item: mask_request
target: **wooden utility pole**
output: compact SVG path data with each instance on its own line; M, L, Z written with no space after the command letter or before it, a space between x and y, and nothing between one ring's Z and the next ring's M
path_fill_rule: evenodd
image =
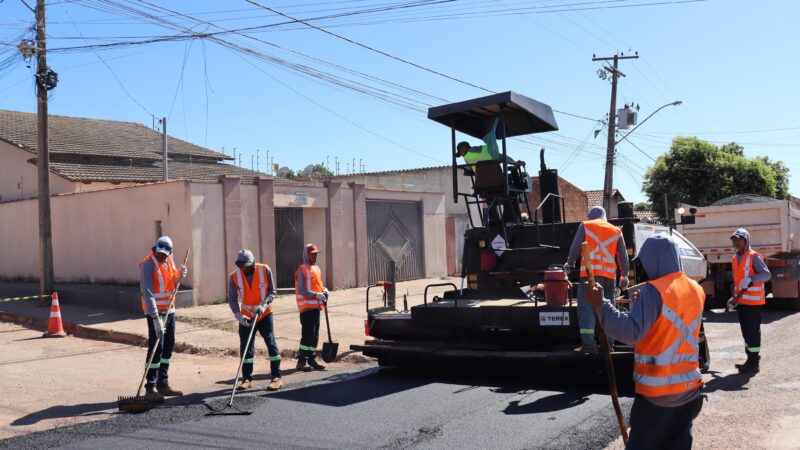
M50 297L54 290L54 274L51 217L51 195L49 175L48 97L48 90L52 88L49 71L46 60L45 0L37 0L36 7L36 44L37 66L36 84L37 88L37 154L40 254L40 305L49 305Z
M613 172L615 153L616 102L618 77L626 75L617 69L619 60L628 59L639 59L638 52L632 56L624 56L624 54L615 55L612 57L599 57L593 56L592 61L613 61L613 67L604 66L604 70L611 75L611 99L608 120L608 133L607 148L603 197L603 206L609 218L611 217L611 199L613 187Z

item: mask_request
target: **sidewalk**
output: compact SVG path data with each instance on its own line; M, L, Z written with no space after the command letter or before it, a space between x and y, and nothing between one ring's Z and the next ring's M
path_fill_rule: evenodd
M237 323L227 303L189 308L178 308L177 313L178 320L175 351L196 354L214 354L237 355L239 343ZM78 337L101 340L139 346L146 345L147 334L146 325L141 314L124 312L114 309L62 304L61 309L64 326L67 332ZM366 358L350 351L350 345L364 343L364 321L366 317L365 295L366 287L331 291L329 303L329 313L333 340L339 343L339 360L351 362L367 362ZM273 303L273 314L278 345L284 358L296 358L300 337L300 324L294 295L279 295ZM46 329L50 308L37 307L37 299L0 303L0 319ZM449 279L431 278L398 283L397 289L397 306L402 309L403 294L408 293L409 307L422 303L425 285L453 281L457 286L461 279ZM377 305L381 295L381 288L372 288L371 299ZM327 339L327 331L323 323L321 328L319 348ZM439 294L448 288L431 288L429 296ZM255 344L259 354L266 354L265 345Z

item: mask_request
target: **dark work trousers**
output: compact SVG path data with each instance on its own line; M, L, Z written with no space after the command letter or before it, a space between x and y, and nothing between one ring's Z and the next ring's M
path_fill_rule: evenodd
M746 353L750 353L759 354L761 343L761 333L760 329L763 309L763 305L752 306L748 305L739 305L737 309L740 326L745 343Z
M273 315L270 313L255 324L256 330L264 340L268 350L272 378L281 378L280 364L281 359L274 332L273 321ZM255 346L255 334L247 350L242 369L243 380L252 380L252 374L254 366ZM240 324L239 326L240 348L240 358L245 351L245 347L251 331L251 327L246 327Z
M316 350L319 338L320 320L320 309L312 309L300 312L300 321L302 326L299 357L300 360L315 359L316 355Z
M630 417L631 428L627 450L676 450L691 449L693 440L692 433L693 420L698 416L701 410L704 397L700 397L682 406L671 408L667 408L654 405L644 397L637 394L632 407Z
M165 324L166 330L163 341L161 339L151 361L145 361L149 367L146 379L146 387L150 388L159 385L163 386L168 385L168 372L175 341L175 329L176 323L175 314L173 313L167 316ZM149 342L148 343L148 355L150 354L157 338L156 328L158 321L148 316L147 318Z

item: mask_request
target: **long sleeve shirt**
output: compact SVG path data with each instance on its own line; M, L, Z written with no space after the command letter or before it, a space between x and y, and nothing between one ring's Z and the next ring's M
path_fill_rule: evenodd
M228 292L228 300L229 306L233 313L236 314L240 312L239 300L239 292L235 282L233 274L229 275ZM267 271L268 288L267 297L274 297L276 294L275 286L271 269L267 266L266 273ZM252 282L255 272L248 274L244 274L245 281L249 286ZM263 302L266 299L262 299Z
M157 313L156 301L154 297L154 292L155 288L153 283L155 268L151 260L147 259L142 265L140 271L140 290L147 308L146 314L154 318ZM176 274L176 283L181 279L181 274L179 270ZM168 313L171 314L175 312L175 308L173 306ZM166 260L165 262L161 264L167 264Z
M585 241L585 231L582 222L579 226L569 251L567 262L567 266L574 267L575 263L580 255L581 243ZM622 277L627 277L629 270L629 262L627 254L627 248L623 236L620 235L615 257Z
M755 273L750 277L753 283L765 283L771 279L771 273L768 268L763 258L759 255L754 257L751 261L752 267ZM740 253L738 251L736 255L737 263L741 263L741 260L744 252Z
M297 283L296 289L300 296L307 297L314 297L318 292L313 292L308 289L309 284L306 279L304 271L298 269L297 276Z

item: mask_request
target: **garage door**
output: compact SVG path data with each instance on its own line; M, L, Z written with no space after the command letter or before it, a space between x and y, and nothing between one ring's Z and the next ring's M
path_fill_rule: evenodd
M369 275L369 283L391 279L390 272L391 262L395 263L397 281L423 278L425 273L421 206L420 202L385 201L367 200L367 209L368 255Z

